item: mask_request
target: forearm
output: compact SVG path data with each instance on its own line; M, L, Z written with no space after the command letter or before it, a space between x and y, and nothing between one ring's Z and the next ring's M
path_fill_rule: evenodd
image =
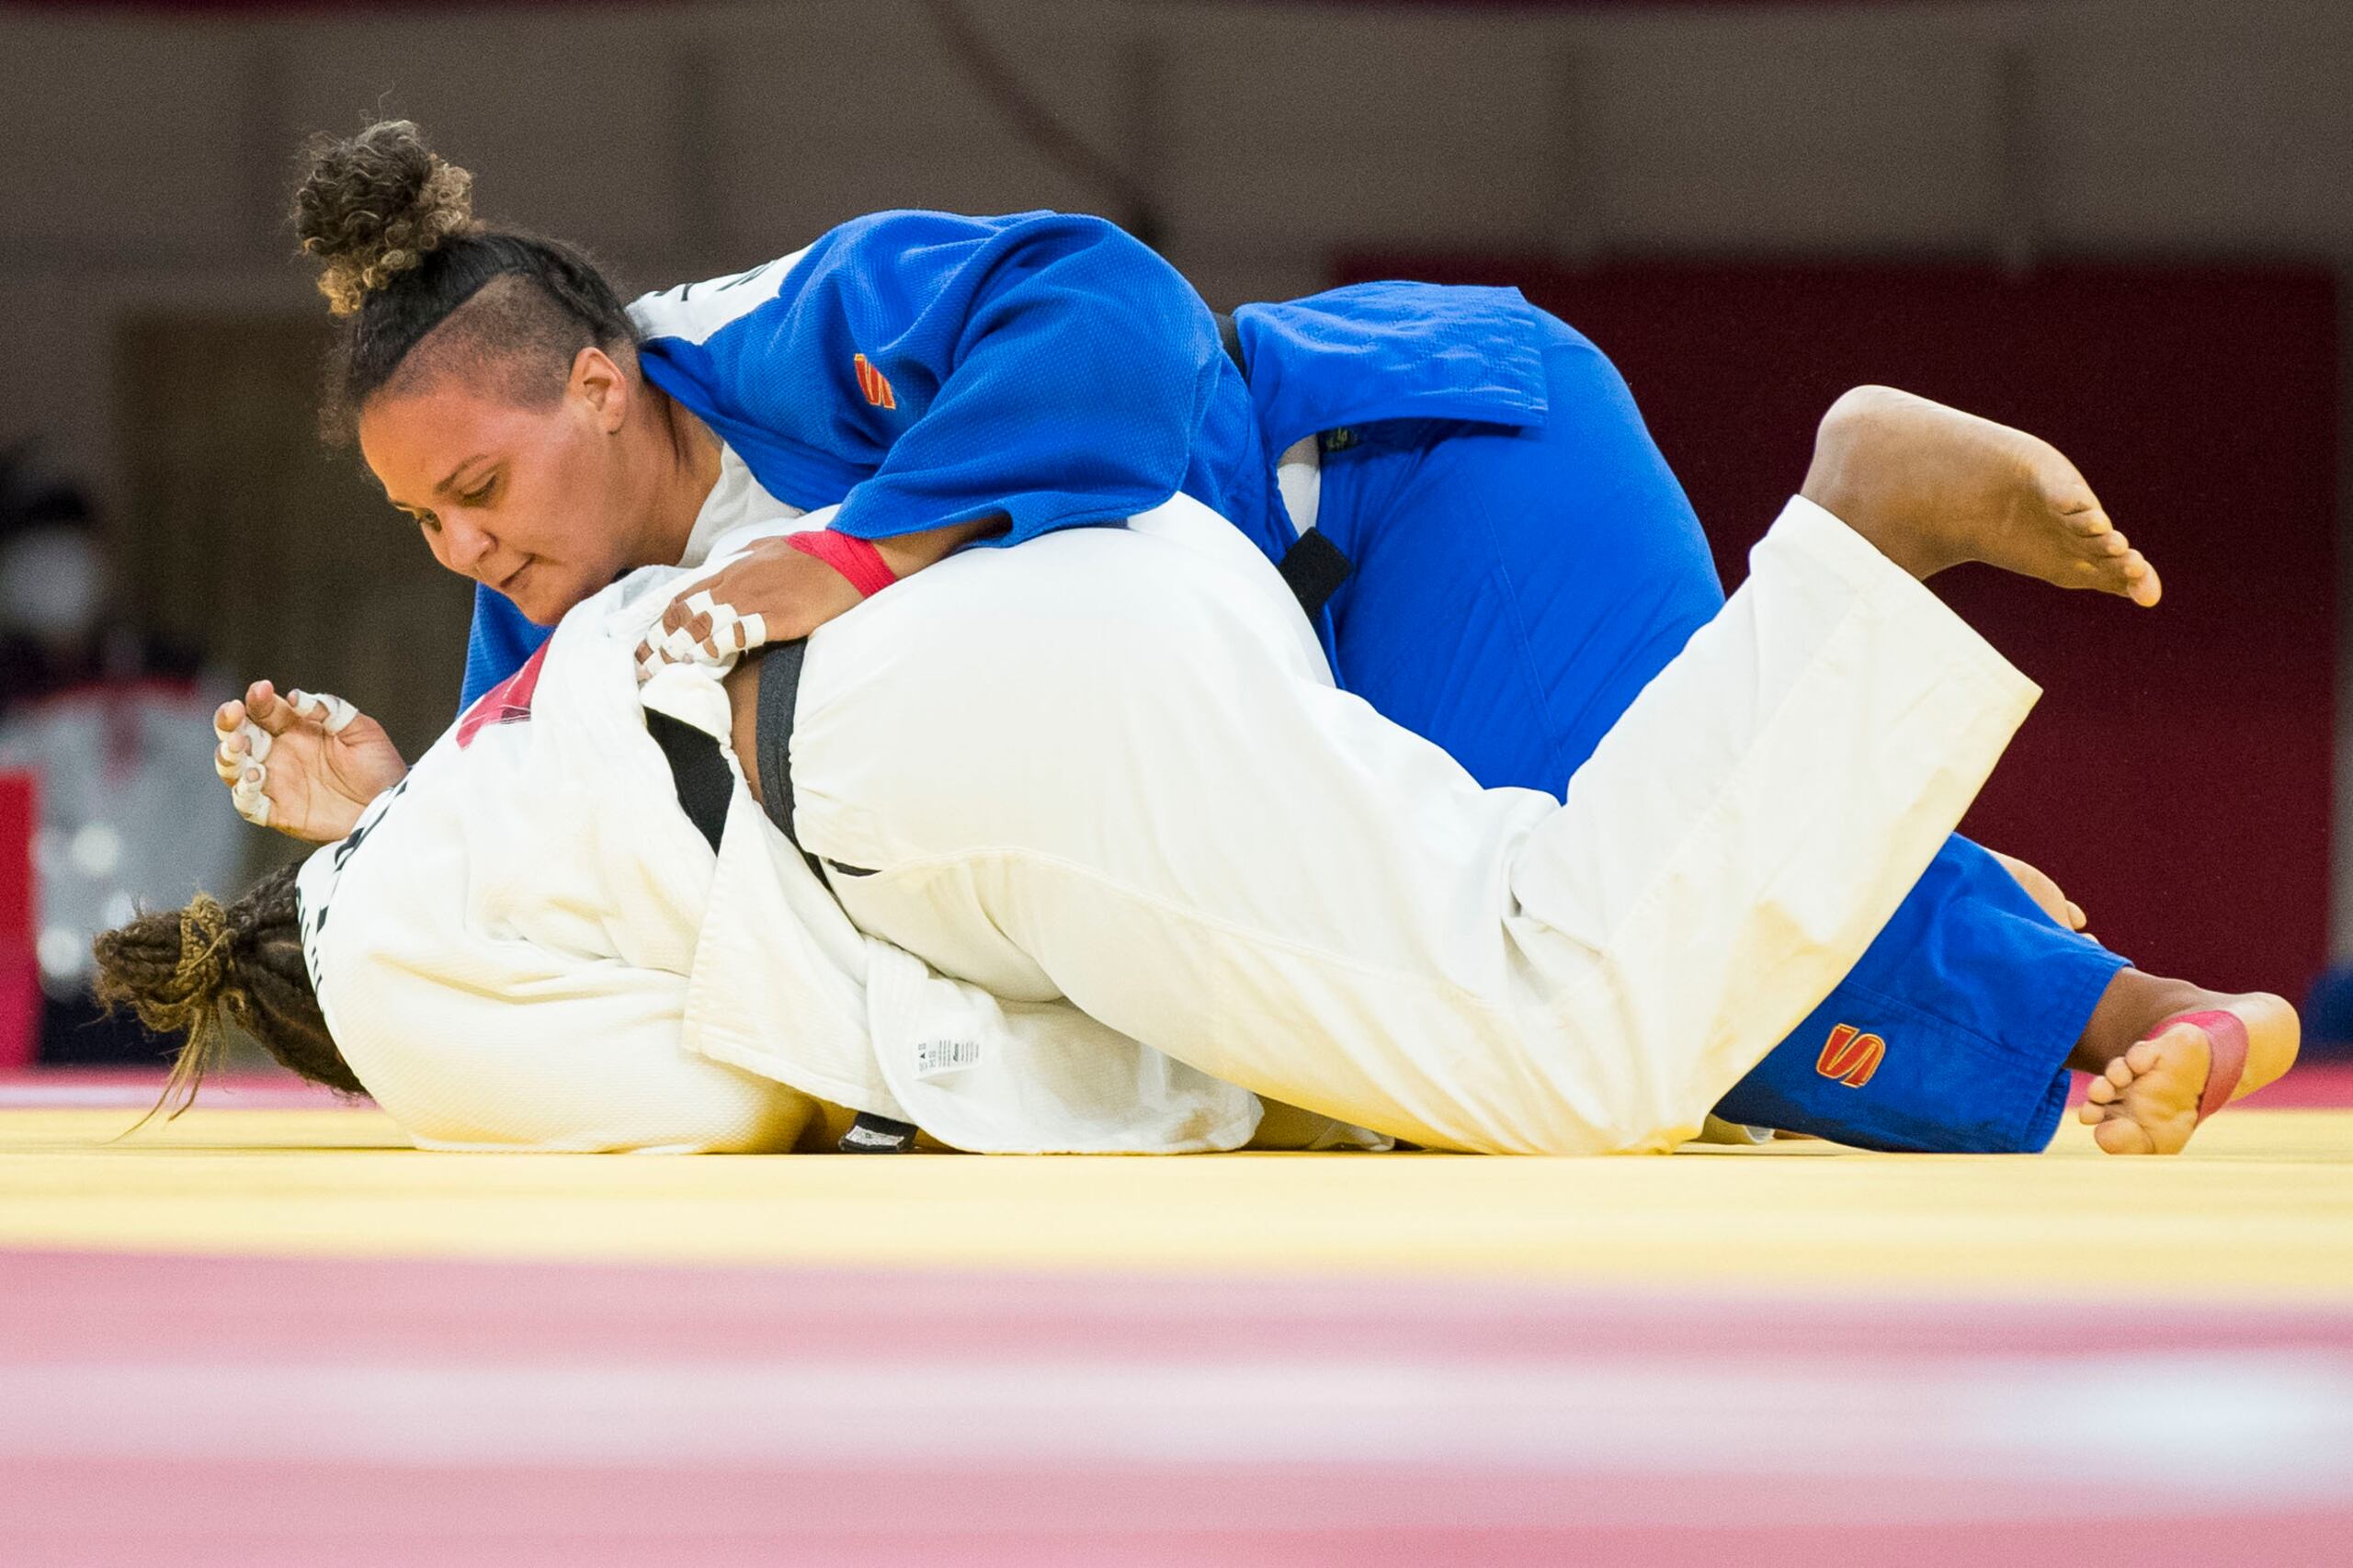
M1007 521L1001 516L968 523L872 540L875 550L896 576L903 578L935 563L966 545L1004 530Z
M718 664L752 645L797 640L855 607L864 598L1002 527L1002 519L984 518L873 541L820 528L775 537L749 545L743 556L683 594L666 608L660 627L637 649L641 678L663 663L698 657Z
M814 612L796 636L852 607L855 603L935 562L966 544L1002 528L1002 518L983 518L968 524L953 525L880 540L869 540L828 529L806 531L785 536L782 543L828 568L840 581L830 581L811 608Z
M846 416L870 429L881 460L870 477L850 493L832 526L839 532L880 542L938 524L997 523L1014 541L1062 528L1115 521L1162 504L1183 484L1210 396L1227 363L1213 316L1181 275L1146 247L1101 220L1043 214L952 246L892 227L889 256L875 256L861 279L920 269L885 290L863 281L841 301L851 322L871 315L877 325L865 335L892 345L876 364L915 417L886 408L871 415L852 399ZM884 228L867 233L869 245L882 242ZM910 300L920 303L912 322L904 315Z

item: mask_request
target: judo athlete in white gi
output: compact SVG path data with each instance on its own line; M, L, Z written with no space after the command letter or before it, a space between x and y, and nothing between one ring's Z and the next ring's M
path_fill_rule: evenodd
M648 657L723 658L774 637L790 638L960 545L1009 543L1131 516L1180 493L1210 505L1284 571L1341 686L1447 751L1480 783L1560 791L1628 703L1722 601L1699 527L1615 372L1592 346L1510 291L1376 284L1239 312L1224 342L1204 303L1166 263L1101 221L1042 212L993 220L906 211L854 220L802 252L740 275L651 294L626 312L590 263L563 246L472 224L465 179L396 122L321 152L301 198L299 227L347 327L339 386L372 469L444 562L479 583L468 699L514 675L555 618L632 565L700 562L718 534L746 515L838 506L830 522L699 580L648 640ZM2113 1034L2109 992L2145 985L2046 884L2035 901L1995 857L1955 837L1847 976L1725 1101L1727 1115L1889 1148L2039 1149L2058 1119L2071 1064L2099 1069L2109 1058L2069 1042ZM405 766L376 726L261 686L222 712L220 767L246 815L310 837L335 837ZM2156 577L2111 529L2094 557L2024 565L2047 580L2155 600ZM2067 469L2084 527L2108 528L2086 487Z
M346 839L302 867L299 918L335 1062L427 1142L459 1146L748 1148L786 1142L813 1098L915 1124L957 1148L1233 1148L1251 1135L1261 1096L1313 1112L1310 1137L1367 1131L1443 1149L1565 1153L1660 1151L1691 1137L1714 1104L1853 963L1963 812L2036 693L1916 580L1963 558L2013 564L2098 545L2037 505L2012 432L1865 397L1860 418L1829 420L1809 487L1859 522L1796 499L1756 551L1750 581L1629 709L1560 801L1537 790L1482 788L1448 755L1335 687L1313 634L1275 570L1213 512L1183 496L1132 522L955 558L730 677L681 665L637 688L635 643L688 574L646 570L572 611L537 662L485 698ZM2192 994L2205 1021L2163 1030L2111 1084L2109 1119L2159 1140L2285 1067L2294 1024L2271 1000ZM696 751L681 730L734 741L710 846L681 810ZM182 949L238 951L235 917L176 923ZM119 943L101 954L118 995L142 1004Z

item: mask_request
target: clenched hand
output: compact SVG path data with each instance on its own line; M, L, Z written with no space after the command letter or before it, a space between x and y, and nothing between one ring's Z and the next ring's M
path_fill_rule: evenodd
M243 701L227 701L215 711L216 774L231 790L235 808L246 820L310 842L327 844L347 835L368 803L404 777L408 767L382 726L337 697L295 691L281 697L267 680L251 685Z
M740 558L679 597L668 607L661 624L636 651L641 680L672 662L728 665L743 653L766 643L796 641L860 602L859 593L834 567L792 548L784 536L755 542Z

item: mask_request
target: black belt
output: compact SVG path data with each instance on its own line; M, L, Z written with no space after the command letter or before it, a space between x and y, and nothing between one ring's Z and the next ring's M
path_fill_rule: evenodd
M1247 381L1247 369L1235 319L1232 314L1225 312L1212 312L1224 350Z
M755 750L766 815L802 854L822 883L824 880L822 865L800 845L793 829L795 797L790 760L790 744L794 727L798 687L806 655L805 639L767 646L758 660L756 676L757 688Z
M1278 566L1279 574L1311 622L1315 622L1331 597L1351 572L1352 562L1322 531L1312 528L1301 534ZM1247 381L1248 370L1234 317L1226 312L1213 312L1223 349Z
M791 824L793 796L788 751L806 643L797 641L770 646L759 662L756 749L766 813L798 849ZM679 808L717 853L733 794L733 778L716 738L669 715L648 710L644 713L645 727L667 759ZM918 1131L915 1125L870 1113L859 1113L836 1146L841 1153L857 1153L912 1152ZM801 850L822 882L825 879L817 858Z

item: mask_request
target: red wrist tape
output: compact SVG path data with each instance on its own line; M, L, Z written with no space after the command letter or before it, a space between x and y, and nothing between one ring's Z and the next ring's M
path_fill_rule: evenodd
M789 546L834 568L864 598L899 580L872 542L825 529L801 531L786 536Z

